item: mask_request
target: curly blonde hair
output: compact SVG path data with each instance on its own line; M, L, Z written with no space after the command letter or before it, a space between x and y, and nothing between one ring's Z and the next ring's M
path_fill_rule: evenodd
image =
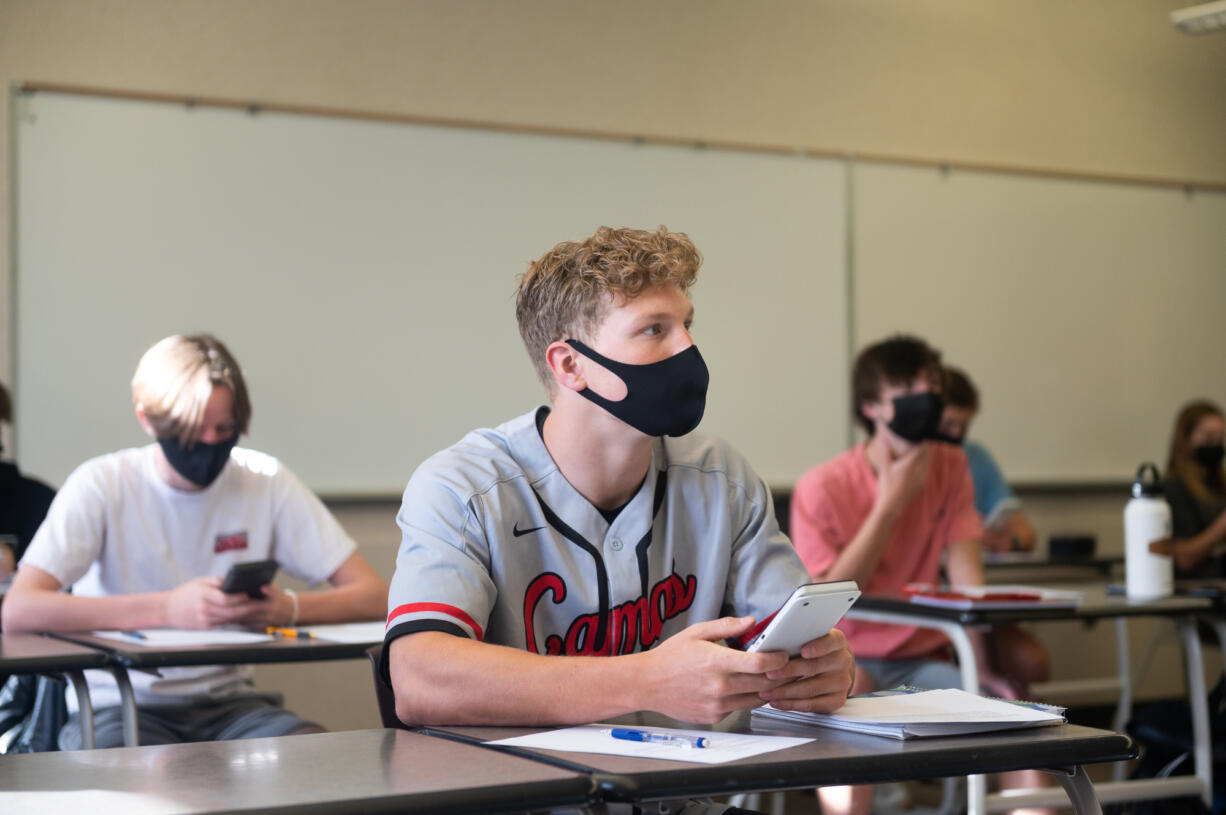
M544 352L552 342L572 338L588 341L611 307L630 301L647 289L659 285L675 285L684 293L694 284L702 257L687 234L670 232L663 225L656 232L627 228L600 227L589 239L559 243L532 264L520 278L516 296L516 315L520 333L536 372L551 394L555 383Z

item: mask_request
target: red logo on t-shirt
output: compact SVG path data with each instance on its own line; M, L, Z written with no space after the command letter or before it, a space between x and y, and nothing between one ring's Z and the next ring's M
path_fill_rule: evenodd
M247 532L245 531L224 535L217 536L214 547L214 553L220 553L233 550L244 550L248 548Z

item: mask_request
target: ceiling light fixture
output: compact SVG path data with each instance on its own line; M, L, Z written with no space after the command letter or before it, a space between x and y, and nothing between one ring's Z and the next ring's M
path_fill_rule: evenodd
M1170 14L1173 25L1182 32L1188 34L1200 34L1226 28L1226 0L1216 0L1216 1L1174 10Z

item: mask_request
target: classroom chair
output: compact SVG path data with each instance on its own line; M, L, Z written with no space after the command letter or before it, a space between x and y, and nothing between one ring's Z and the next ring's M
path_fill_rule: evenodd
M383 680L380 668L383 645L380 643L369 648L366 652L371 662L375 693L382 725L386 728L403 729L411 729L400 721L395 710L394 691L390 684Z

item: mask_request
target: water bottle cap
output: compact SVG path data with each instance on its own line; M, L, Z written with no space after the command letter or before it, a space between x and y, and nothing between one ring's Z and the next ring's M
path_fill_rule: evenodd
M1151 462L1143 462L1138 469L1132 487L1132 493L1134 497L1158 497L1163 495L1163 486L1157 466ZM1150 477L1146 480L1147 472Z

